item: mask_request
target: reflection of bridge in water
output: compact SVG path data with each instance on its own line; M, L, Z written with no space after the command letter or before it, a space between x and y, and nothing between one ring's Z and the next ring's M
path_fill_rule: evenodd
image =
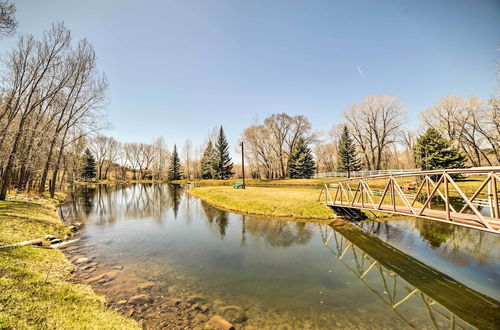
M443 273L426 265L377 238L353 226L333 226L318 224L325 247L353 273L375 295L409 326L413 328L423 328L427 326L420 323L416 324L411 318L418 310L414 308L417 304L425 312L428 325L435 328L467 329L476 328L492 329L500 327L500 306L498 301L471 289ZM405 311L405 305L409 305Z
M496 233L500 233L500 210L498 192L500 185L500 167L490 167L488 168L458 169L413 172L353 178L341 180L324 184L318 200L324 200L325 204L342 214L349 214L351 209L376 211L401 215L405 215L434 220L479 229ZM479 175L484 178L473 194L468 196L455 181L457 177L466 175ZM484 192L488 195L490 212L489 216L482 214L475 203L479 195ZM405 194L400 181L411 179L418 181L418 187L410 187L416 190L414 195ZM458 196L465 204L459 209L454 208L451 195ZM444 209L431 207L437 198L444 202ZM381 185L385 188L381 194L377 194L375 188Z

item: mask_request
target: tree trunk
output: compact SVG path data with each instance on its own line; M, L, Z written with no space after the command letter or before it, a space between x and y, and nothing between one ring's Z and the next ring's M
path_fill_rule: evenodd
M0 200L5 200L7 195L8 190L11 182L12 176L12 172L14 165L14 159L17 152L18 146L23 130L26 117L22 117L20 121L15 139L3 174L3 180L2 185L0 189Z

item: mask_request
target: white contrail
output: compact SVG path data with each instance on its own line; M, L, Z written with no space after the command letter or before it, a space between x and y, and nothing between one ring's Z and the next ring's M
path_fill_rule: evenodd
M360 75L363 79L364 80L365 80L365 76L363 72L359 66L360 65L356 65L358 71Z

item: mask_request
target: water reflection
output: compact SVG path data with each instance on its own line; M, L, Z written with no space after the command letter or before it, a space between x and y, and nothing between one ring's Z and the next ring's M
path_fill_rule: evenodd
M92 255L109 256L139 277L162 284L165 291L173 282L180 289L175 295L199 293L214 300L220 299L244 307L249 315L249 325L259 328L272 328L281 322L294 323L299 328L358 328L390 326L396 328L477 327L494 328L498 323L500 291L500 242L494 234L425 220L408 220L380 222L368 221L360 223L363 231L351 227L333 227L323 224L265 219L231 213L213 207L189 195L182 186L161 184L108 185L74 187L70 202L60 209L61 216L79 219L87 228L82 242Z
M214 225L217 229L220 235L220 239L223 239L226 233L226 229L229 223L228 212L212 207L207 203L202 201L201 204L206 216L206 218L209 224Z
M311 228L309 228L305 222L275 221L271 222L256 218L249 218L246 223L246 229L251 235L264 237L265 241L271 246L276 247L288 247L292 245L305 245L310 241L313 236L313 232Z
M422 324L416 324L412 321L410 316L406 315L402 305L411 301L421 303L423 310L427 310L426 321L437 329L445 327L462 329L469 328L496 328L500 323L500 306L498 301L464 286L447 275L429 267L423 264L416 259L403 253L375 237L368 236L365 232L349 227L331 227L327 225L319 225L323 243L328 250L339 260L374 294L409 326L416 329L422 327ZM378 280L378 286L370 284L365 278L370 275ZM414 308L405 312L413 313Z
M416 244L415 241L423 243L439 254L440 257L445 259L457 266L463 266L473 264L477 264L483 267L493 266L500 258L500 239L497 235L478 230L474 230L459 226L455 226L430 220L421 219L411 222L411 226L407 221L377 222L363 222L358 225L367 232L374 234L383 240L399 247L404 247L399 242L407 242L406 246ZM495 279L500 286L500 274ZM424 240L416 240L416 236Z

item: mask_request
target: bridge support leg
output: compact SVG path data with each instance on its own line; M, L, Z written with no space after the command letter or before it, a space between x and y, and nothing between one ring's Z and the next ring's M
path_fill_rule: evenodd
M449 192L448 177L446 173L446 172L443 174L444 178L444 184L445 196L445 200L446 216L448 221L450 221L451 217L450 216L450 209Z
M498 201L497 180L495 179L497 179L494 173L491 173L491 183L493 198L493 209L495 218L500 218L500 214L498 202Z

